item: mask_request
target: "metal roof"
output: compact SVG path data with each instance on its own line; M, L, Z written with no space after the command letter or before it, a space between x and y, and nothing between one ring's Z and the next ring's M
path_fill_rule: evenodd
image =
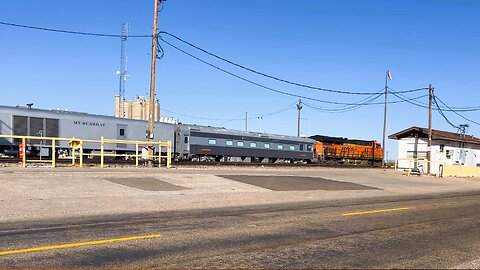
M210 133L225 134L230 135L243 136L260 138L280 140L288 140L304 142L309 143L315 143L315 140L308 138L292 136L275 134L266 133L249 131L236 130L232 129L227 129L223 127L217 127L197 125L187 124L183 125L186 126L192 131L196 131Z
M473 144L480 145L480 139L475 137L471 135L464 135L456 133L438 130L432 129L432 140L440 140L457 142L461 142ZM415 134L417 134L419 138L428 138L428 128L423 128L414 126L398 132L388 136L389 139L394 139L398 140L403 138L414 137Z

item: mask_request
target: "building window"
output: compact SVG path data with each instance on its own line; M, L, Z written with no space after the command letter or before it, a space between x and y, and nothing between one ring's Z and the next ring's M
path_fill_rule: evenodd
M125 136L125 129L121 128L123 129L119 129L119 135L121 136Z
M209 139L208 144L211 145L215 145L216 143L216 139Z
M300 151L304 151L304 144L300 144L300 148L299 146Z
M440 145L440 152L443 153L444 151L444 146L446 145Z
M237 144L237 146L242 147L244 146L244 142L242 141L238 141Z
M257 146L256 142L251 142L250 145L250 147L254 148L258 147Z
M233 146L233 141L231 140L226 140L226 145L229 146Z
M450 150L446 150L446 157L447 159L451 159L452 153L452 151Z
M265 143L264 146L266 148L270 148L270 144L269 143Z
M282 144L278 144L277 147L279 149L283 149L283 145Z
M295 151L295 146L291 145L290 147L289 145L289 149L293 151L294 149Z

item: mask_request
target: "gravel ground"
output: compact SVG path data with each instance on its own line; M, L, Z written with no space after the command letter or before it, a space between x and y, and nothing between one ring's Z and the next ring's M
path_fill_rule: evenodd
M140 213L144 212L195 209L279 203L334 200L386 196L427 194L474 190L480 190L480 179L468 178L463 179L426 177L408 177L390 170L370 169L296 168L254 168L216 167L200 168L196 167L173 169L120 168L102 169L92 168L88 169L60 168L55 169L43 168L0 168L0 222L73 217L108 214ZM326 179L357 184L377 188L370 190L323 190L275 191L257 186L232 180L216 175L232 175L293 176L320 177Z

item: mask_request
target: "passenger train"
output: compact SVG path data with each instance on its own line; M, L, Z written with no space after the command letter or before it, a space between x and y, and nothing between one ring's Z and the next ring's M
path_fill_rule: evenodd
M316 158L314 151L315 139L235 130L225 128L175 123L155 122L154 141L172 141L172 156L177 160L210 161L274 162L314 162ZM5 135L40 136L46 137L75 138L86 140L99 140L101 136L109 139L146 141L147 121L59 110L48 110L24 107L0 106L0 134ZM68 153L71 149L68 141L58 141L55 148L56 153L50 153L52 148L46 147L46 154L38 141L28 140L26 147L26 153L32 155L42 155L50 156L62 151ZM18 155L20 141L16 139L0 139L0 154L11 156ZM135 152L135 145L110 143L105 145L105 151L119 154ZM84 153L98 151L98 145L86 142L83 146ZM48 144L48 139L41 142Z

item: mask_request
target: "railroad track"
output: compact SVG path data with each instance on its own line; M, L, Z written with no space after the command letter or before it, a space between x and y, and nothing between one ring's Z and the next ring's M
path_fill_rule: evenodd
M318 167L347 168L377 168L380 166L376 166L361 164L340 164L318 163L312 163L308 164L300 163L260 163L238 162L205 162L183 161L176 161L172 162L172 166L181 167L185 166L186 167L204 166L221 167L225 166L244 167L269 167L273 168L278 167L311 167L309 168ZM113 159L105 159L104 164L112 165L116 165L135 166L135 160ZM22 160L19 158L0 158L0 164L10 164L21 163ZM94 159L84 159L83 163L87 165L100 165L100 159L96 158ZM57 159L56 164L71 164L71 159ZM49 165L46 162L45 165ZM30 163L36 164L34 162ZM78 165L78 159L77 162Z

